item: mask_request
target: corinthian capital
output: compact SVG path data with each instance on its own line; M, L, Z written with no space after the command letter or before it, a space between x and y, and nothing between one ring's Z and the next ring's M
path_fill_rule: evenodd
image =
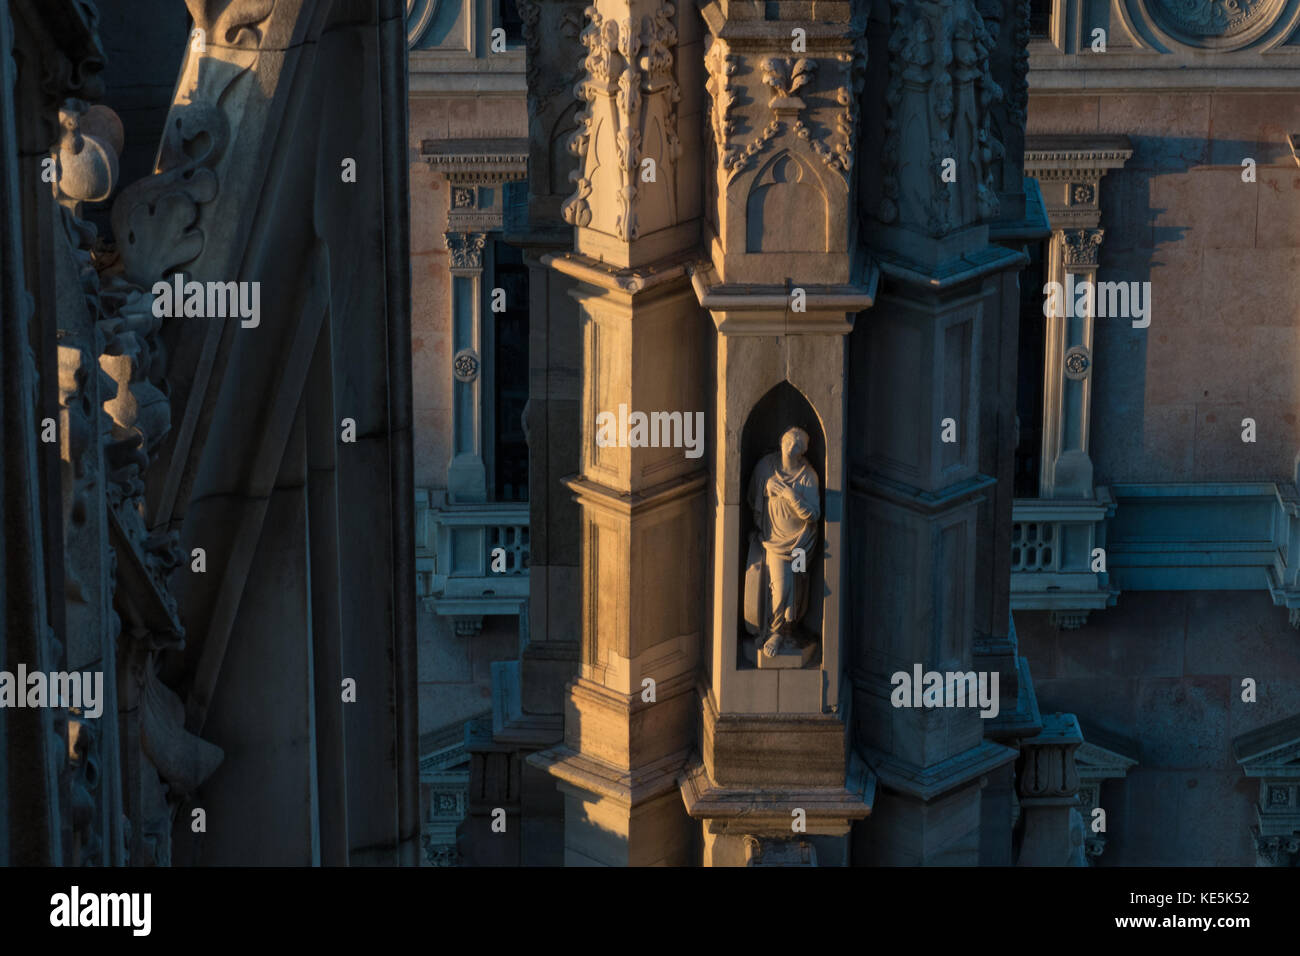
M1088 229L1068 230L1063 233L1064 245L1064 263L1067 267L1076 266L1097 266L1099 253L1104 236L1105 229Z
M473 233L452 232L444 234L452 269L482 269L482 251L485 245L486 237L484 233Z

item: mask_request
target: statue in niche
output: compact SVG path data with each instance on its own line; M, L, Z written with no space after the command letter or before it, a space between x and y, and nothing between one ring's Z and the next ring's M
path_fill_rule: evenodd
M747 629L756 635L756 659L759 666L803 667L811 659L814 642L808 635L800 635L796 626L808 607L808 567L817 542L820 516L820 487L817 475L804 456L809 446L809 435L801 428L791 427L781 437L780 450L764 456L755 467L750 479L748 499L753 512L755 529L751 534L750 553L745 584Z

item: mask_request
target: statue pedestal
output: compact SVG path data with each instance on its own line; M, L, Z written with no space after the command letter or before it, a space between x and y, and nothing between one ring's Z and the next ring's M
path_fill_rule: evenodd
M816 641L801 641L796 644L789 642L784 643L774 657L769 657L764 650L761 642L755 638L756 666L760 669L799 669L809 665L817 649Z

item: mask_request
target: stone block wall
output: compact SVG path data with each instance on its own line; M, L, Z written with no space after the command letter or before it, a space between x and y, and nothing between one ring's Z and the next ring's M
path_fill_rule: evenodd
M1104 237L1098 280L1151 282L1151 327L1140 329L1123 319L1099 319L1094 342L1095 376L1090 448L1097 485L1123 481L1204 481L1282 479L1292 474L1292 460L1300 443L1300 378L1292 370L1300 345L1300 174L1286 137L1300 127L1300 93L1225 91L1204 92L1104 92L1081 95L1030 95L1028 134L1127 135L1133 144L1134 157L1107 176L1101 194ZM1255 419L1258 440L1248 444L1241 439L1243 418ZM1243 159L1255 160L1255 183L1242 182Z
M1233 755L1232 739L1300 712L1300 647L1284 613L1273 607L1266 592L1131 592L1079 630L1059 630L1050 624L1048 612L1015 612L1021 652L1030 660L1042 713L1071 712L1078 716L1086 740L1089 726L1136 741L1138 763L1123 779L1104 782L1101 807L1107 811L1106 849L1094 866L1253 866L1257 858L1251 833L1258 782L1247 778ZM1256 680L1257 702L1242 701L1242 678Z

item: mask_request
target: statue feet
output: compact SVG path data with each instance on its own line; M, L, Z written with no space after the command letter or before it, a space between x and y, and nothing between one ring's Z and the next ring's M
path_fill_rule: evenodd
M800 668L809 665L817 648L817 642L812 640L802 640L793 633L771 633L765 642L755 641L758 650L756 663L759 668Z

